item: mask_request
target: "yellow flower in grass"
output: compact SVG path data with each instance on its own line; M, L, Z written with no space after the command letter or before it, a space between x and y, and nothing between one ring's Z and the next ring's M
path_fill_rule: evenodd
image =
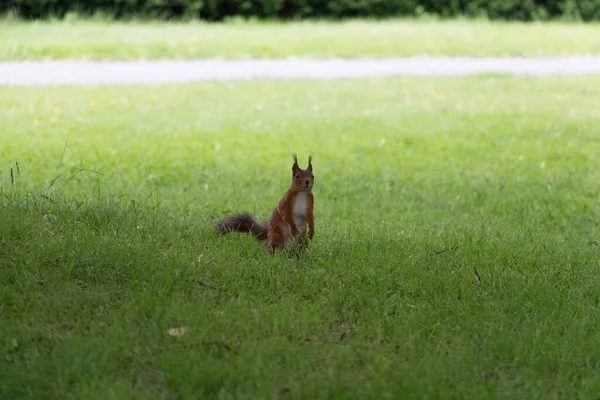
M90 99L90 106L93 107L96 105L96 101L92 99L91 101Z
M111 98L111 103L112 105L116 105L117 104L117 100L113 98L112 100Z
M56 123L58 119L55 117L51 117L49 120L49 121L51 124L55 124Z
M426 92L426 94L432 97L438 97L438 93L435 90L431 89L427 89Z

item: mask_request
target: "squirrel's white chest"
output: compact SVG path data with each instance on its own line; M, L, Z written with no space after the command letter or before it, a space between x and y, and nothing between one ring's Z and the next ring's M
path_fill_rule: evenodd
M306 193L298 193L295 199L292 211L292 217L297 229L300 234L302 234L306 231L307 225L308 201ZM292 238L291 229L290 225L288 223L281 221L281 228L285 238L286 244Z
M298 193L295 199L292 211L292 217L298 231L301 234L305 232L306 228L307 206L308 206L307 197L306 193ZM286 241L292 237L290 225L284 222L283 221L281 227L285 237Z
M298 228L303 227L305 223L307 214L308 204L307 198L307 194L300 192L296 197L293 209L293 215L294 221Z

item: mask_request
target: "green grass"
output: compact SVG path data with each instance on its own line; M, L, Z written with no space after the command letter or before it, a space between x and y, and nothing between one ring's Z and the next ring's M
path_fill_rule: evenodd
M0 60L81 59L115 59L119 60L150 59L245 58L283 58L292 56L321 58L336 57L392 57L421 55L470 56L538 56L584 54L600 54L600 24L555 23L539 24L451 21L396 21L378 22L356 21L340 23L313 22L293 23L231 23L219 24L189 23L112 23L93 21L25 23L6 20L0 23Z
M5 88L0 92L0 321L0 398L68 399L179 398L550 398L591 399L600 392L598 327L600 322L598 155L600 77L515 78L486 76L445 79L381 79L362 81L212 83L163 87ZM289 184L292 151L305 161L309 152L315 156L316 237L300 261L281 254L267 258L263 244L241 234L218 238L211 230L216 218L243 209L265 219ZM174 326L190 328L181 338L166 334Z

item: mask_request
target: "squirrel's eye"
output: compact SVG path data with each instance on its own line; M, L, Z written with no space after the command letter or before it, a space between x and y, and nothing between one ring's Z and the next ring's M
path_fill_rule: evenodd
M299 178L299 174L296 174L295 177L297 180Z

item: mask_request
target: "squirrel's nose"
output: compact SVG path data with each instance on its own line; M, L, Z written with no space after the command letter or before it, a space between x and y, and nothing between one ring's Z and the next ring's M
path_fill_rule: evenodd
M305 180L305 184L307 185L311 182L308 180L309 179Z

